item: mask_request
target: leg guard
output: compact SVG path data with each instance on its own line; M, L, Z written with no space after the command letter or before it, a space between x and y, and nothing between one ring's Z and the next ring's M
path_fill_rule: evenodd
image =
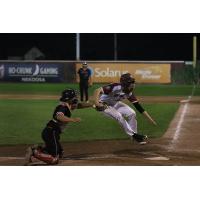
M59 157L53 157L52 155L44 153L39 150L35 149L34 151L33 149L34 157L37 158L39 160L40 160L48 164L49 164L53 165L58 164L59 159L57 158Z

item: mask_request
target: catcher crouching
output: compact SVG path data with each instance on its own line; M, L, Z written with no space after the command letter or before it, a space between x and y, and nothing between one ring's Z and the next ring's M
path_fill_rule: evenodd
M71 111L77 108L78 103L78 99L76 91L72 89L67 89L62 92L60 99L60 104L55 108L52 119L48 122L46 126L42 132L42 138L45 144L44 148L38 145L27 148L25 157L26 159L27 164L29 164L33 162L33 160L39 160L44 162L50 165L54 165L59 163L59 158L62 158L63 154L63 149L60 143L60 135L63 131L66 125L70 122L79 122L82 120L79 118L71 118Z

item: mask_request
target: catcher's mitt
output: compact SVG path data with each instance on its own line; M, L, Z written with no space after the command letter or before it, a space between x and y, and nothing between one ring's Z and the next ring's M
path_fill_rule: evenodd
M105 110L105 108L106 110L108 106L104 104L100 105L102 106L95 106L95 108L96 110L101 112Z

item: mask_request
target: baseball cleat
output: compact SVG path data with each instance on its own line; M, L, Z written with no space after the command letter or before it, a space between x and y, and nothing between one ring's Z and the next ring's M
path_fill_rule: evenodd
M25 158L27 166L29 163L32 163L33 150L32 147L28 147L26 150Z
M132 137L132 139L136 141L140 144L143 145L147 143L148 137L146 135L138 134L133 134Z
M30 163L34 162L34 151L37 150L41 151L42 147L38 145L34 145L32 146L27 148L26 151L25 158L26 162L25 165L29 165Z

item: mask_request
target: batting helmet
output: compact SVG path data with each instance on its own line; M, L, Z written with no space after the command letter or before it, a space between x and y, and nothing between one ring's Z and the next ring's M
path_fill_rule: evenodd
M132 77L130 73L125 73L127 74L122 74L120 78L120 82L123 87L125 87L125 88L130 86L130 85L135 83L135 79Z
M66 89L62 92L61 96L60 101L64 102L68 102L72 104L76 104L78 103L77 92L75 90L71 89Z

